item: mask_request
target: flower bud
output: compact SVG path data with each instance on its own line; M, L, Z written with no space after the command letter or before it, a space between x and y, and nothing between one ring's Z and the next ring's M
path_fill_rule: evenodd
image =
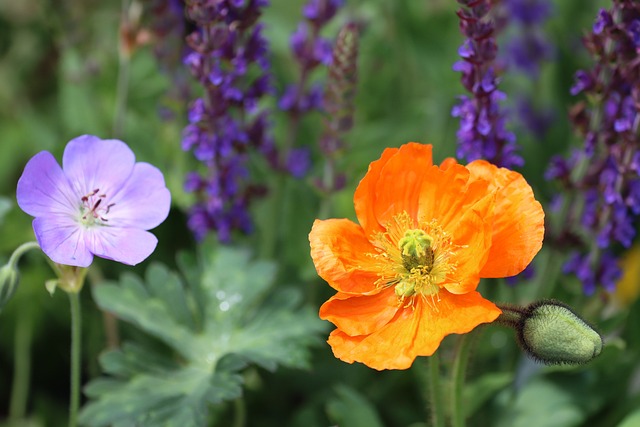
M18 286L19 282L19 272L16 267L16 265L10 262L6 264L0 268L0 311L4 306L11 298L15 292Z
M602 337L594 329L567 306L557 301L548 300L537 302L528 306L522 311L520 319L516 325L520 341L525 351L534 358L546 364L580 364L589 362L601 353L603 345Z

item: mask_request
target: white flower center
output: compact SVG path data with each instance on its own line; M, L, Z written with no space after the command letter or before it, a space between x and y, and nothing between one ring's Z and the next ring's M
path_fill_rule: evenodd
M81 198L80 215L80 221L84 226L103 225L107 225L104 223L108 222L107 216L115 203L107 203L107 194L101 193L99 189L96 189Z

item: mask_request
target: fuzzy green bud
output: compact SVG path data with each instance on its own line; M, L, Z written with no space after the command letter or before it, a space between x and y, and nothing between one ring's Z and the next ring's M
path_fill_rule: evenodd
M516 326L522 346L532 357L547 364L581 364L589 362L600 354L603 346L602 337L586 322L566 305L557 301L540 301L529 306L520 312L521 316Z
M18 286L19 282L19 272L15 264L10 262L6 264L0 268L0 311L11 298L15 292Z

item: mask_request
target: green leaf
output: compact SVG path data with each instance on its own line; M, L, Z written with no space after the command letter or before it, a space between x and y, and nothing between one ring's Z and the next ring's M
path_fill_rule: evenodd
M623 419L623 420L619 425L618 423L618 427L636 427L640 425L640 409L637 409L629 415Z
M510 372L493 372L484 375L466 386L463 392L464 394L465 409L467 418L471 416L490 399L500 391L513 382L514 378L514 373Z
M501 416L496 425L500 427L529 427L534 419L536 427L572 427L581 425L586 420L586 414L579 401L580 397L550 380L543 377L537 377L527 384L525 388L521 390L514 401L507 404L505 410L501 412Z
M367 399L355 390L345 385L338 385L335 389L337 397L330 400L327 405L327 411L330 417L331 421L341 426L358 427L382 427L383 424L379 417L375 408Z
M100 360L105 376L90 382L84 390L90 401L82 410L80 418L83 424L96 427L109 425L164 426L206 425L210 405L234 399L241 395L243 382L240 370L251 363L273 370L278 366L307 367L308 346L317 341L317 333L324 329L324 325L313 311L298 308L299 292L288 289L274 289L275 266L271 263L252 260L248 251L225 247L214 250L204 248L197 263L191 258L183 256L180 260L184 275L190 282L186 288L179 276L158 263L150 266L143 281L132 275L124 275L118 284L104 284L94 288L94 298L99 306L161 341L167 347L138 343L127 343L121 349L105 353Z

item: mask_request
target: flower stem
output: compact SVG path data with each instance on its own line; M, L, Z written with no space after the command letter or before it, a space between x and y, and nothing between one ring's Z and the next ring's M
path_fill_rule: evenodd
M335 169L334 160L332 154L329 154L325 159L322 178L322 184L323 192L318 215L318 219L325 219L330 217L332 207L335 182Z
M466 418L462 400L463 389L472 341L469 334L462 334L459 339L452 370L451 420L452 427L464 427Z
M9 424L12 425L16 424L25 417L28 398L30 378L31 374L31 354L30 350L32 339L32 324L31 313L26 310L19 310L15 334L14 349L14 375L11 392L9 411Z
M549 249L543 256L543 260L541 264L541 270L538 277L536 286L537 290L537 299L541 299L550 298L552 294L562 268L562 262L564 259L560 254L554 253L554 249Z
M235 414L233 427L245 427L246 423L246 406L244 398L240 397L234 401L234 412Z
M430 407L431 427L444 427L444 418L442 398L442 391L440 383L440 362L437 352L427 358L429 359Z
M20 257L25 253L32 249L41 249L38 243L34 241L30 242L26 242L21 245L16 249L15 249L10 258L8 264L16 265Z
M81 348L81 314L79 296L79 292L68 292L70 300L71 316L71 370L70 379L71 387L70 392L69 427L76 427L80 398L80 370Z

